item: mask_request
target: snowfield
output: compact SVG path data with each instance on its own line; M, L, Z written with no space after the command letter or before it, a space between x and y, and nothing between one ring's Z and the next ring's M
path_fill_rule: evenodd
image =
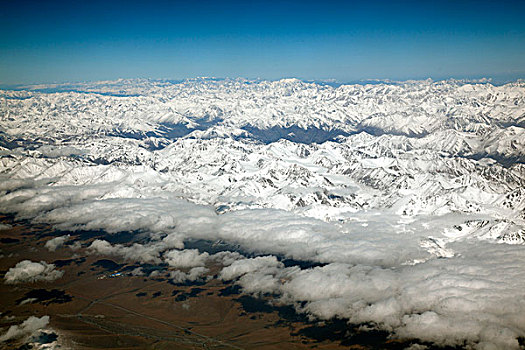
M224 266L219 278L236 281L247 294L272 293L315 319L339 317L391 332L394 337L414 338L440 345L458 345L481 349L518 349L525 334L525 83L520 81L500 86L453 81L413 81L391 84L330 86L291 79L268 81L196 79L180 82L139 80L31 86L15 90L0 90L0 212L67 230L135 231L150 238L147 243L113 245L97 239L88 249L99 254L117 255L141 262L165 262L193 269L175 276L194 280L206 276L205 260L220 259ZM252 259L232 252L220 256L183 248L188 238L224 242L259 256ZM284 257L319 263L317 267L286 266L279 261Z

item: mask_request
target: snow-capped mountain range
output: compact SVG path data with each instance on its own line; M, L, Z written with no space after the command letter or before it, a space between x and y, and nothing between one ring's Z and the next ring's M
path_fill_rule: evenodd
M0 212L67 230L130 231L148 235L148 240L114 244L102 240L84 243L87 251L146 262L164 262L175 268L180 254L197 261L193 271L172 274L178 280L199 278L208 272L203 260L220 259L223 265L219 278L235 280L247 293L269 293L316 319L339 317L391 332L395 336L470 348L520 348L519 339L525 339L525 253L525 83L520 81L499 86L457 81L425 81L333 86L290 79L275 81L200 79L181 81L124 80L89 83L27 86L16 90L0 90ZM220 242L260 255L252 259L225 252L220 256L183 248L191 238ZM286 266L278 260L284 257L318 263L315 267Z
M465 84L455 81L428 81L370 85L343 85L336 88L292 79L265 81L195 79L178 83L144 80L126 80L73 85L33 86L21 91L1 91L1 139L3 150L3 175L11 178L54 178L57 184L83 184L95 181L101 172L101 165L112 165L118 168L146 167L169 178L167 190L197 203L214 205L219 212L244 208L277 208L328 221L347 221L362 211L383 210L394 213L404 220L423 214L439 217L451 213L465 214L465 223L451 225L447 232L460 229L459 236L472 236L505 242L522 243L525 238L525 84L520 82L499 86L488 84ZM72 168L84 168L84 176L64 179Z

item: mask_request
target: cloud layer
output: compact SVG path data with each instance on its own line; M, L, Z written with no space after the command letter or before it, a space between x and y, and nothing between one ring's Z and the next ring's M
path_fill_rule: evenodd
M272 293L280 296L280 302L295 304L297 310L318 318L344 317L355 323L371 323L400 337L416 338L441 344L456 345L465 341L480 348L490 345L517 349L517 338L525 335L525 305L522 298L525 287L525 274L519 266L525 266L523 246L499 245L476 240L462 240L446 243L438 238L441 228L458 219L453 214L437 219L430 225L422 219L404 223L395 215L378 215L374 212L355 214L356 222L330 223L274 209L240 210L219 215L210 207L170 198L128 198L86 199L86 187L69 188L69 198L83 198L79 201L53 208L46 204L48 210L39 215L37 220L51 222L64 229L104 229L109 232L140 230L150 231L150 242L143 244L112 244L100 239L92 242L88 249L95 253L118 256L130 261L153 263L165 262L181 271L171 271L170 277L176 282L192 281L206 278L208 261L221 261L226 265L219 275L223 280L233 280L240 284L245 292L256 294ZM245 250L328 264L310 269L286 267L271 255L244 260L232 253L215 256L193 250L183 250L185 238L223 240L239 245ZM46 264L26 261L6 273L6 282L13 283L24 281L51 280L62 274ZM434 254L427 246L433 246Z
M519 349L518 338L525 336L525 303L523 298L517 296L522 294L525 287L525 271L514 267L525 263L524 247L520 247L463 242L453 246L462 254L449 259L433 259L421 264L390 267L333 263L324 266L301 270L297 267L286 268L273 257L262 257L238 260L220 272L222 279L235 279L245 292L278 294L280 302L294 304L299 311L321 319L336 317L346 318L353 323L370 323L381 329L389 330L401 338L415 338L443 345L459 345L464 341L478 349L498 348Z
M62 246L70 237L70 235L66 235L64 236L56 237L49 240L45 243L45 246L48 250L53 252L54 251L58 248Z

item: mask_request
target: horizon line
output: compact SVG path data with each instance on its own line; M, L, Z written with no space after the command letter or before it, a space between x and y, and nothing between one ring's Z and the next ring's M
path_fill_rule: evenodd
M182 83L194 80L221 81L236 81L259 82L275 82L285 80L297 80L306 83L313 83L321 85L335 85L339 86L346 85L389 84L395 85L403 83L430 82L434 83L443 82L458 82L468 84L490 84L496 86L504 85L512 83L520 83L525 81L525 75L519 77L508 79L498 79L490 76L470 77L452 77L454 76L439 78L426 77L402 79L382 78L368 78L349 80L341 80L334 78L306 79L294 76L285 76L273 79L269 78L248 78L240 76L236 77L199 76L180 78L126 77L121 77L113 79L71 80L44 82L16 83L2 83L0 80L0 89L7 90L5 89L18 90L25 87L29 88L39 86L60 86L105 83L109 84L124 81L140 81L159 82Z

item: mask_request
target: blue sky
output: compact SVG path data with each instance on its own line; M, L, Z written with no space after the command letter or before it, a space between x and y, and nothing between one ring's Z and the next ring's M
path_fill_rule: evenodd
M362 79L465 78L493 77L497 80L511 80L525 77L525 1L249 1L48 1L0 0L0 84L96 80L141 77L178 79L200 76L276 79L283 77L296 77L304 79L335 79L342 82Z

